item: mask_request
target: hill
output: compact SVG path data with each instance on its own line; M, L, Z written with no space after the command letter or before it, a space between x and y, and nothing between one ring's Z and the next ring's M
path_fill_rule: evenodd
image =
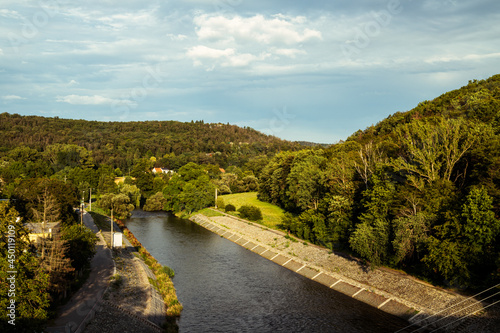
M253 156L273 154L279 151L299 149L300 144L282 140L276 137L266 135L247 127L243 128L233 125L217 123L213 124L200 121L185 123L174 121L114 122L105 122L51 118L3 113L0 117L0 158L16 147L25 146L43 152L51 145L60 144L73 144L92 152L93 161L98 165L105 164L127 170L132 164L134 159L154 156L158 161L159 166L175 169L189 162L217 164L224 168L230 165L240 165Z

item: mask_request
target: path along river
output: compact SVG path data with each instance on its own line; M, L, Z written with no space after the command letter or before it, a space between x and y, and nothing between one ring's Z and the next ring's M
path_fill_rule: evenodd
M180 301L184 307L179 323L180 332L370 332L394 332L408 325L406 321L366 305L297 274L215 234L188 220L180 219L168 213L150 213L135 211L132 217L125 223L139 240L161 264L169 266L175 270L174 284Z

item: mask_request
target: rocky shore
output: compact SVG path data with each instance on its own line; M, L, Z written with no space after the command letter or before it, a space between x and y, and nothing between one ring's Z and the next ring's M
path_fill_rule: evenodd
M326 249L289 237L285 233L227 215L223 216L209 217L199 214L192 217L191 220L220 235L287 268L345 294L376 307L386 312L402 317L410 322L426 328L444 327L455 332L497 332L500 324L497 306L484 311L486 304L482 304L473 299L427 284L403 273L383 268L372 269L356 259L336 254Z

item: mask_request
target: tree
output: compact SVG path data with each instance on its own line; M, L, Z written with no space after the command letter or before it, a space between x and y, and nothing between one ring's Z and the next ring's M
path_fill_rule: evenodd
M77 272L90 264L90 260L96 252L95 245L97 241L97 236L92 231L85 227L80 225L72 225L62 229L61 239L67 241L68 247L66 253L67 257L71 259L71 264Z
M408 174L408 179L412 185L422 191L425 182L430 183L437 180L442 179L450 181L455 166L464 155L481 137L481 129L483 126L468 122L462 118L454 119L447 119L440 117L433 122L426 120L417 120L400 127L397 131L398 138L405 152L405 156L402 156L395 160L393 164L397 170L403 171Z
M54 207L50 210L51 214L56 212L63 224L71 224L75 222L74 212L73 207L78 204L76 188L71 185L55 179L29 179L20 183L13 196L15 208L23 216L30 220L34 220L34 211L44 212L43 200L39 200L46 194L54 199Z
M493 200L488 194L484 187L474 187L467 196L466 201L462 207L463 231L467 242L474 253L482 253L487 247L491 245L499 233L500 231L500 221L495 218L495 214L492 210L493 206Z
M41 211L34 207L32 207L34 221L42 224L42 230L43 236L41 240L41 258L43 259L45 256L45 246L46 240L45 233L49 231L46 228L47 223L60 223L60 212L58 208L57 203L54 197L48 193L48 189L45 187L43 194L37 198L39 205L36 207L40 207Z
M136 207L134 208L138 208L140 207L141 197L141 191L137 186L133 185L124 184L120 184L119 187L119 192L126 195L130 198L130 202Z
M162 192L158 192L147 199L145 204L143 208L144 211L160 211L164 209L166 203L166 199L163 194Z
M500 222L496 219L492 210L492 200L484 187L473 187L461 208L461 214L450 215L444 224L435 227L435 234L430 238L428 253L423 259L429 269L433 270L441 277L455 285L466 286L470 284L473 277L478 281L484 280L494 272L497 267L491 259L498 255L498 251L495 247L497 238L500 232Z
M424 250L430 231L431 222L434 218L422 212L419 212L414 215L402 216L394 220L393 221L393 228L395 236L392 243L395 250L395 261L398 263L407 260L411 260L416 253Z
M323 172L326 163L326 159L323 155L323 151L320 150L316 151L310 150L297 153L290 171L286 179L288 187L286 194L294 204L298 208L302 211L309 209L318 210L319 202L323 194L323 189L322 185L323 181Z
M131 216L131 213L134 209L134 205L130 203L130 197L123 193L117 194L108 193L101 196L101 197L97 203L98 206L106 210L109 214L112 208L113 210L114 217L118 219L123 220Z
M48 289L49 283L49 276L42 268L40 264L40 258L36 256L28 242L28 231L24 228L18 213L14 208L9 207L8 203L0 202L0 282L0 306L3 310L0 322L0 331L5 332L11 331L14 327L16 332L26 332L41 331L44 324L48 317L49 297ZM7 317L7 306L10 306L11 299L15 301L16 313L15 327L7 322L13 318ZM15 279L15 292L11 291L9 281L13 274ZM9 239L15 240L15 246L9 246ZM17 274L8 273L13 271Z
M359 158L361 163L354 162L356 170L364 182L367 189L368 187L368 182L371 176L374 172L377 166L378 165L386 162L382 151L378 146L374 146L373 141L369 142L359 149Z
M351 247L363 257L374 264L379 265L385 262L388 258L390 253L391 215L391 209L395 193L395 187L383 170L379 169L371 178L371 187L364 192L364 203L365 211L359 218L360 222L356 227L349 240Z
M54 296L59 295L62 293L66 294L66 290L69 284L69 274L75 270L71 265L71 259L66 254L69 249L69 245L67 241L61 238L60 234L58 233L51 238L45 241L45 246L46 256L42 259L41 264L42 268L49 274L49 291Z

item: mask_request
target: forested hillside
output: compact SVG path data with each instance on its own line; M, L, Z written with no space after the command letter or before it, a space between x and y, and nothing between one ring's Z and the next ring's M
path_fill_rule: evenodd
M354 134L345 141L326 149L312 149L278 154L263 170L260 177L259 199L277 204L288 211L282 225L299 237L330 248L351 251L373 264L401 268L436 283L463 287L467 286L478 287L500 282L500 125L500 74L483 81L474 81L462 88L445 94L432 101L424 101L411 111L397 113L375 125Z
M47 118L36 116L23 116L4 113L0 115L0 157L7 155L13 148L23 146L42 152L57 144L73 144L86 149L91 155L93 162L97 165L106 164L112 167L128 170L138 158L156 156L159 166L176 169L189 162L217 164L224 168L230 165L240 165L253 156L272 154L279 151L297 149L301 145L263 134L255 130L227 124L211 124L200 121L185 123L174 121L116 122L103 122L54 118Z

